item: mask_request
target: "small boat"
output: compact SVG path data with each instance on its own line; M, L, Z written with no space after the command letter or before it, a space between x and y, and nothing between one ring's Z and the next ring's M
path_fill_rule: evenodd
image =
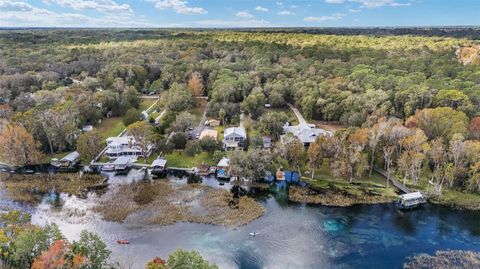
M121 244L129 244L129 241L124 239L121 239L116 241L118 242L116 243Z
M259 234L260 233L254 232L250 232L249 235L251 236L255 236Z
M30 170L25 170L25 174L34 174L35 171L33 170L28 169Z
M115 167L113 163L107 163L109 164L104 164L101 169L103 171L107 172L111 172L115 170Z

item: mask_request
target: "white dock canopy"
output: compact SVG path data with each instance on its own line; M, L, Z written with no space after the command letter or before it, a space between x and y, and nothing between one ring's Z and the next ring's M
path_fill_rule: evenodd
M400 194L400 198L403 200L411 200L424 199L423 195L419 192L411 192L413 193L409 193L401 195Z
M165 167L165 166L167 162L167 160L163 159L155 159L152 164L151 166L154 167L158 166L159 167Z
M131 163L131 159L130 157L122 156L120 157L118 157L114 162L115 167L120 167L124 166L125 167Z
M59 161L62 161L75 162L80 156L80 155L77 151L73 151L75 152L72 152L68 154Z

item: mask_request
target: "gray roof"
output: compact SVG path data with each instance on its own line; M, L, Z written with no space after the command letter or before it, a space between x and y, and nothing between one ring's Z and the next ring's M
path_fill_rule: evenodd
M246 138L246 130L242 127L231 127L224 130L224 137L234 134L235 134L242 137Z
M114 162L114 165L126 165L131 162L131 157L124 156L120 156L122 157L118 157Z
M68 154L60 160L62 161L66 161L73 162L77 160L80 156L80 155L77 151L73 151L75 152L72 152Z
M154 167L154 166L158 166L165 167L165 166L167 162L167 160L163 159L155 159L152 164L151 166Z
M404 200L421 199L423 198L423 195L419 192L411 192L413 193L409 193L401 195L400 194L400 198Z
M324 130L319 128L313 127L311 127L307 125L298 125L294 126L284 126L284 132L287 133L291 133L295 136L303 143L311 143L315 142L318 137L321 136L330 135L330 132Z

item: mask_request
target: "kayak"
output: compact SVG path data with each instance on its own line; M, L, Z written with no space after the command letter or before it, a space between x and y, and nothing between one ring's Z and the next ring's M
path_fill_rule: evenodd
M117 240L117 243L120 244L129 244L129 241L127 240L121 239L123 240Z

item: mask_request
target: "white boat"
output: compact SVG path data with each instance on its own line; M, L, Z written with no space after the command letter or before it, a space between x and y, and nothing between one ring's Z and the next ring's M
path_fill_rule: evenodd
M113 163L107 163L109 164L104 164L101 169L103 171L107 172L111 172L115 170L115 167Z
M260 233L254 232L250 232L249 235L251 236L255 236L259 234Z

